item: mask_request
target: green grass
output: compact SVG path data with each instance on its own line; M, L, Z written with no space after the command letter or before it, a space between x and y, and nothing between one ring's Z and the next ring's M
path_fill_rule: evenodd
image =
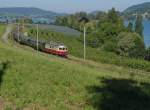
M150 71L150 62L142 60L143 59L133 59L125 57L122 57L110 52L105 52L107 51L100 50L93 48L87 46L86 51L86 57L88 60L92 60L97 62L110 64L114 64L118 66L131 67L129 68L139 69L143 70ZM81 58L83 58L83 45L78 39L78 38L65 35L62 33L58 33L45 28L41 28L39 35L40 39L58 41L65 44L68 48L71 56L72 55ZM36 38L36 32L35 29L33 33L30 33L30 37L31 36ZM27 31L30 32L31 28L27 28Z
M0 24L0 36L4 33L5 29L5 26L2 24Z
M0 36L2 36L5 31L6 26L2 24L0 24ZM1 47L1 42L0 42L0 47ZM0 37L1 38L1 37Z
M0 96L9 102L12 102L15 107L19 109L26 108L30 108L34 107L39 109L46 108L50 110L134 110L150 110L150 74L144 71L122 68L124 67L118 67L113 65L109 65L87 61L85 62L80 59L76 58L73 60L64 59L54 56L41 53L37 53L34 51L27 50L23 48L13 45L8 45L1 43L0 52ZM9 106L6 108L11 109Z

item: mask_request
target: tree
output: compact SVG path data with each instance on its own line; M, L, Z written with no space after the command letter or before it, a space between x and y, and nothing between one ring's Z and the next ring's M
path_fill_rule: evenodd
M85 12L78 12L80 13L75 13L75 15L74 16L79 19L83 17L86 17L87 19L87 13Z
M109 41L105 43L103 47L104 50L110 52L115 52L116 50L117 44L111 41Z
M106 16L106 13L104 12L98 12L96 15L96 19L99 19L100 17L100 19L105 16Z
M146 50L147 54L149 54L150 56L150 48L149 46Z
M145 60L150 61L150 48L149 46L146 50L146 52L144 58Z
M119 16L116 10L114 9L116 8L111 8L113 9L109 10L108 15L108 20L112 22L113 23L117 23L120 17Z
M86 38L87 38L87 45L91 46L89 47L97 48L102 46L104 42L103 38L102 37L99 33L95 32L92 32L88 34ZM82 37L80 38L83 43L83 38Z
M142 21L143 21L142 16L139 15L136 20L135 25L135 32L139 34L139 35L143 37L143 29L144 29Z
M129 32L133 32L133 23L131 22L130 21L127 27L127 29Z
M32 30L31 28L30 33L33 34L34 32L33 28Z
M118 54L122 56L132 57L136 58L141 57L143 57L145 53L145 47L143 39L139 36L140 35L136 33L122 32L118 35L117 51Z

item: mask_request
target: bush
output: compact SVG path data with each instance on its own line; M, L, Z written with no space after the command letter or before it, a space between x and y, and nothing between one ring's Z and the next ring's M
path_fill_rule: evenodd
M121 32L118 36L117 52L118 54L122 56L133 57L137 58L139 57L143 57L145 52L145 48L143 39L138 35L139 34L133 33Z
M93 33L87 36L87 40L85 41L87 41L87 45L88 45L93 48L96 48L101 47L101 46L103 43L104 42L103 39L102 39L99 37L97 36L100 36L95 33ZM82 39L81 41L83 41Z
M114 52L116 51L116 45L117 47L116 43L112 42L113 41L109 41L105 43L103 49L107 51Z
M150 47L146 49L146 52L144 58L145 60L150 61Z

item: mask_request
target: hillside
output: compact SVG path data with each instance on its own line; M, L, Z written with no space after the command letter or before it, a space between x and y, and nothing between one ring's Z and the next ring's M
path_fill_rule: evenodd
M12 18L12 17L16 18L22 16L29 17L33 19L34 21L39 20L43 20L49 22L47 21L51 22L49 21L53 22L52 21L54 22L57 16L61 16L65 14L63 14L50 11L43 10L38 8L28 7L30 8L26 7L11 7L9 8L0 8L0 13L1 17L8 17Z
M32 8L20 7L13 7L11 8L0 8L0 14L6 14L10 15L8 14L13 15L24 16L39 15L46 15L53 16L57 16L60 14L51 11L47 11L40 9L36 8Z
M101 109L108 110L115 110L113 109L119 110L122 108L127 107L127 110L132 110L132 108L136 108L136 110L141 110L140 107L142 107L142 110L146 110L149 108L150 98L150 91L147 87L150 83L149 78L149 74L143 71L141 75L141 70L124 69L126 68L119 67L112 65L101 64L88 61L85 62L80 59L75 58L74 60L69 60L60 58L50 55L40 53L38 54L33 49L21 47L14 44L6 45L1 42L0 49L0 58L1 88L0 92L2 99L1 97L2 106L10 109L11 108L38 109L47 110L45 109L62 110L80 110L84 109L91 110L97 110ZM127 103L129 99L131 102ZM105 97L107 96L113 96L111 97Z
M150 16L150 2L145 2L147 3L144 3L132 6L123 11L123 14L126 16L135 17L135 14L140 14L144 17L142 18L148 18L149 20Z
M127 110L133 110L133 108L137 110L148 110L150 107L149 102L150 104L150 76L148 72L138 70L130 69L125 68L112 65L108 65L100 63L96 63L91 61L84 61L78 58L72 58L75 60L70 60L61 58L51 55L40 53L37 54L33 49L24 47L12 42L8 45L5 44L0 41L0 97L0 107L5 108L11 110L19 109L28 110L33 110L37 109L42 110L80 110L118 110L122 109ZM1 26L1 35L4 30L4 26Z
M150 2L146 2L146 3L135 5L128 8L123 12L126 13L137 13L135 12L139 13L143 13L147 12L150 13Z

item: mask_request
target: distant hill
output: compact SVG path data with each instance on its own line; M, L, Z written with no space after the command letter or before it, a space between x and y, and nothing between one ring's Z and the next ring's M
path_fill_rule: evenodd
M43 10L38 8L28 7L30 8L24 7L11 7L9 8L0 8L0 16L16 17L25 16L27 16L34 19L35 20L37 20L37 18L43 20L48 20L52 21L56 19L57 16L61 16L65 14L63 14L50 11Z
M147 18L150 19L150 2L146 2L141 4L135 5L134 5L130 7L123 11L123 15L127 18L134 18L136 14L139 14L143 16L143 18Z
M56 16L60 14L51 11L47 11L40 9L36 8L32 8L18 7L14 7L10 8L0 8L0 14L12 14L22 16L27 15L25 16L36 15L49 15Z
M139 5L134 5L128 8L123 12L125 13L137 13L135 12L139 13L143 13L148 12L150 13L150 2L145 2L147 3L137 4Z

